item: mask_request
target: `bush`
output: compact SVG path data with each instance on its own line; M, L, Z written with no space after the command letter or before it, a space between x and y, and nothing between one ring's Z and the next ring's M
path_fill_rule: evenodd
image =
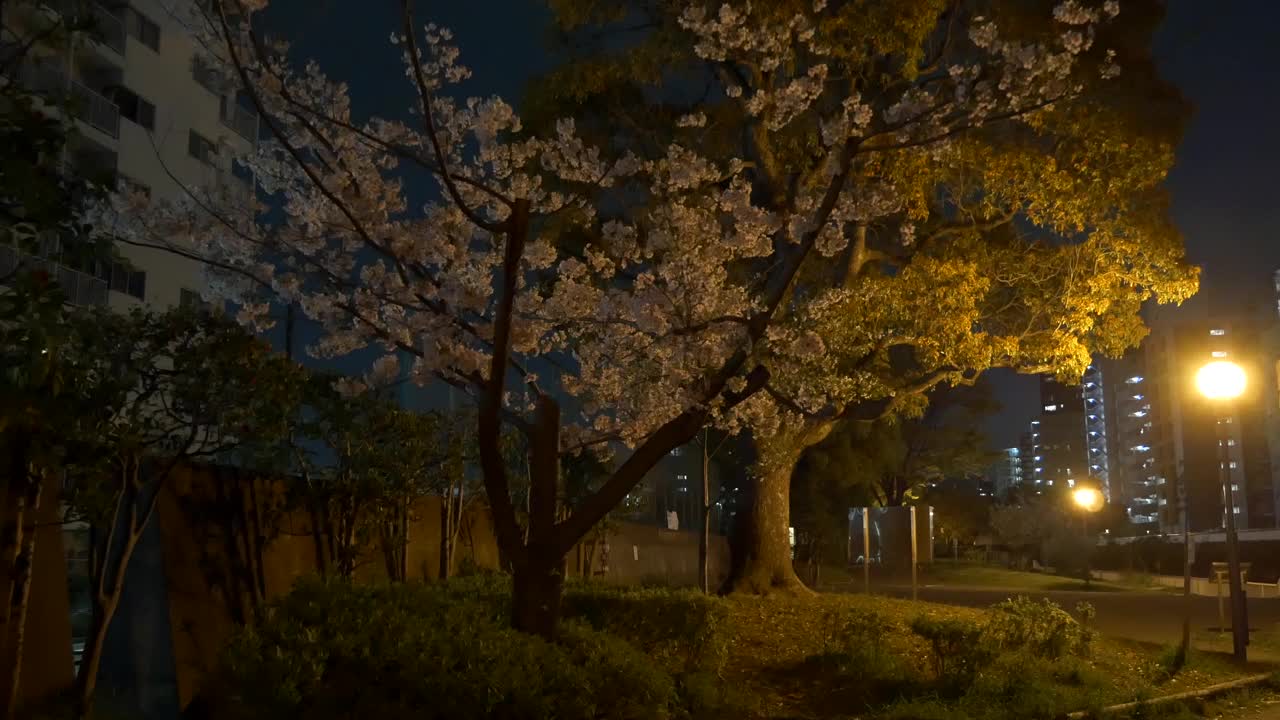
M497 718L663 718L681 714L673 679L627 642L601 633L582 622L564 622L560 640L552 643L508 629L501 585L490 579L438 585L403 584L371 588L337 583L305 582L271 608L264 622L234 637L208 689L216 717L248 720L365 718L383 720Z
M561 609L564 617L580 619L594 628L626 640L672 673L695 672L719 673L725 661L727 649L725 628L728 612L725 601L696 591L649 588L625 588L597 583L584 582L568 584Z
M933 655L935 675L946 689L966 688L970 685L977 670L989 660L991 654L986 643L982 642L983 627L970 622L954 619L938 619L922 616L916 618L911 624L912 631L929 642Z
M1049 600L1037 602L1025 597L1018 597L995 605L988 611L989 619L983 633L983 641L996 651L1008 651L1023 650L1046 658L1055 659L1068 654L1087 655L1092 633L1075 620L1071 615ZM1087 618L1092 616L1092 608L1082 604Z

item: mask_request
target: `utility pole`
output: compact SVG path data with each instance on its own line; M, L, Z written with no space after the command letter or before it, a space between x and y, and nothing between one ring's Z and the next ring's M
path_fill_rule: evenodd
M701 591L705 594L709 592L709 570L708 566L709 542L710 497L709 470L709 428L704 428L703 439L701 446L702 455L701 460L701 516L702 520L699 541L699 582Z
M1234 494L1231 482L1231 475L1229 447L1231 414L1228 406L1228 412L1218 422L1219 431L1218 436L1220 464L1220 474L1224 490L1226 517L1226 539L1228 558L1228 582L1232 627L1233 657L1240 662L1247 661L1248 629L1245 625L1246 603L1243 593L1235 515Z

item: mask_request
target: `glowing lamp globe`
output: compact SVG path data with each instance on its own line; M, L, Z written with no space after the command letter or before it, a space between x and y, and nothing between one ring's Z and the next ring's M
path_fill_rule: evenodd
M1072 494L1073 499L1076 505L1087 511L1092 512L1099 510L1103 503L1103 496L1097 489L1089 487L1082 487L1074 490Z
M1230 361L1214 361L1202 367L1196 375L1196 382L1197 388L1202 395L1211 400L1227 400L1239 397L1244 391L1246 384L1246 375L1242 367Z

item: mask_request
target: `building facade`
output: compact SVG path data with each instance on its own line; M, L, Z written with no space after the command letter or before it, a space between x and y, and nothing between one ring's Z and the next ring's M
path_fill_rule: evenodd
M1038 423L1038 446L1033 457L1036 483L1048 487L1073 486L1078 482L1090 477L1088 445L1086 441L1085 402L1081 387L1068 385L1043 375L1040 379L1041 412Z
M1145 346L1126 357L1107 364L1105 390L1110 411L1106 423L1110 448L1112 501L1122 505L1136 534L1149 534L1159 532L1161 527L1161 509L1169 502L1163 495L1167 480L1159 444L1156 438L1155 414L1153 410L1155 378L1151 378L1145 353L1149 348Z
M1008 497L1012 490L1019 487L1023 484L1023 463L1022 450L1016 447L1002 449L998 458L988 469L986 479L993 495L997 498L1002 500Z
M113 187L138 192L154 201L181 199L192 188L220 187L248 194L253 192L252 181L234 159L254 151L260 129L256 114L226 90L226 84L205 68L191 33L179 18L177 3L193 0L131 0L125 4L52 0L46 3L11 3L4 8L6 28L26 36L73 14L90 13L97 32L74 37L67 47L35 47L19 72L20 81L39 94L70 102L76 128L59 163L67 172ZM143 303L161 309L197 299L204 285L201 264L167 250L122 244L118 249L126 263L71 261L72 253L52 237L35 252L55 273L73 301L124 309ZM30 260L31 249L0 248L0 265Z

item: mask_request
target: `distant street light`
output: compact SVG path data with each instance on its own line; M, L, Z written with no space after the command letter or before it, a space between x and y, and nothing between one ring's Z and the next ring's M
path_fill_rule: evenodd
M1209 400L1230 401L1235 399L1244 393L1247 382L1246 374L1242 367L1233 362L1222 360L1207 363L1196 374L1196 384L1199 391Z
M1089 514L1096 512L1104 506L1104 496L1097 488L1086 485L1075 487L1072 493L1072 499L1076 506L1082 510L1082 530L1087 541L1089 537L1088 524L1088 518ZM1093 548L1091 548L1086 558L1085 575L1086 587L1090 587L1092 574L1091 563Z
M1243 663L1247 657L1248 636L1246 599L1243 592L1235 516L1234 493L1231 483L1230 462L1230 421L1232 417L1232 401L1241 396L1247 385L1246 372L1238 364L1224 360L1209 362L1199 370L1196 376L1196 385L1202 395L1217 406L1217 417L1220 475L1225 499L1226 535L1233 638L1233 657Z
M1103 502L1103 497L1101 492L1094 488L1085 486L1076 488L1072 494L1075 504L1087 512L1095 512L1101 509Z

